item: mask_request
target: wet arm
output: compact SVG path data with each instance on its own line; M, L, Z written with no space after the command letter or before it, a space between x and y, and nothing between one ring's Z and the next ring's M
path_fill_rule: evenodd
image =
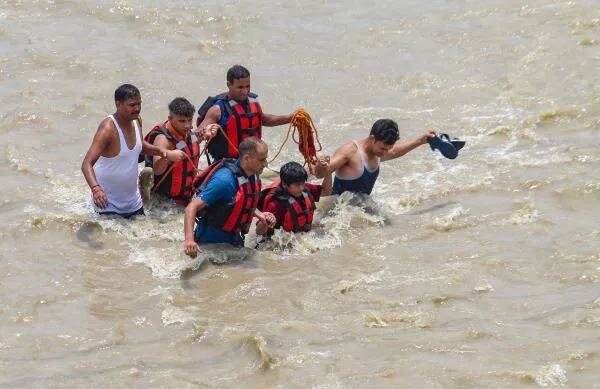
M263 113L263 117L262 124L264 126L272 127L270 126L277 126L290 123L292 115L275 115Z
M168 150L167 148L159 147L155 145L151 144L145 140L143 140L141 154L148 155L155 157L164 158L170 161L175 162L182 160L186 158L186 154L181 150Z
M196 217L198 212L208 205L199 197L194 197L190 202L185 208L184 215L184 234L185 240L194 240L194 226Z
M112 129L104 120L99 126L90 146L82 162L81 169L85 179L90 189L98 185L98 184L93 167L101 155L107 150L110 145L110 139L113 133Z
M163 174L169 165L169 161L161 156L153 156L153 168L154 174L158 175ZM154 145L162 149L169 149L170 143L164 135L159 135L155 138Z
M321 184L322 189L321 190L321 196L327 196L331 195L332 191L332 174L330 173L326 173Z
M396 143L389 151L382 156L381 160L384 161L394 159L402 156L422 145L427 143L428 138L436 135L435 131L428 131L420 136L411 140L404 142L400 143Z
M221 118L221 111L218 105L213 105L207 112L202 122L198 122L200 118L197 119L197 133L201 135L205 133L207 127L212 124L217 124Z
M269 230L269 228L266 222L266 220L257 217L258 219L257 223L256 224L256 229L255 231L257 235L265 235ZM255 211L255 216L257 216L256 212Z
M151 144L145 140L143 140L141 154L152 156L158 156L162 158L167 158L167 150Z
M200 248L194 237L194 225L197 212L206 207L206 203L202 199L195 197L186 207L184 213L184 250L185 254L193 258L195 258L199 252Z
M256 235L264 235L271 230L273 230L275 225L277 221L274 213L277 211L273 209L272 204L267 204L267 205L263 213L257 209L255 210L254 215L258 220L256 224Z
M324 178L326 174L330 174L334 172L342 167L348 163L351 153L355 152L356 148L353 143L350 143L339 147L331 158L329 163L325 165L317 164L315 171L315 176L318 178Z

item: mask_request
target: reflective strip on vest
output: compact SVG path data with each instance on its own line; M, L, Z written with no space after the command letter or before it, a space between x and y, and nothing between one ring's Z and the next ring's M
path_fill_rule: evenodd
M233 99L227 100L232 112L227 121L226 128L226 132L231 142L237 148L243 140L251 136L261 139L262 117L262 110L257 98L248 98L248 113L244 110L243 106ZM233 148L227 141L227 157L237 157L238 151Z

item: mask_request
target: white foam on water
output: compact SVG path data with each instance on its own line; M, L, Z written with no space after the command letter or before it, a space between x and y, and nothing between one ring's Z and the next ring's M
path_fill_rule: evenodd
M433 158L408 160L404 162L413 166L398 176L389 177L386 171L375 185L373 196L382 206L386 210L395 215L405 214L418 205L440 199L447 198L460 193L478 192L490 186L497 178L495 172L489 169L481 169L475 166L470 156L451 161L436 153Z
M365 275L354 280L348 280L344 279L339 281L335 289L343 294L345 294L352 290L361 289L367 289L371 285L377 284L381 282L386 274L384 270Z
M478 224L480 219L476 217L469 217L469 209L466 209L459 205L459 206L453 208L444 215L433 219L431 223L431 227L436 230L442 232L446 232L473 226Z
M535 381L538 385L543 387L558 386L565 386L568 380L567 378L566 371L561 365L556 363L542 366L536 375Z
M524 199L524 200L515 204L520 207L511 215L501 223L508 223L516 225L535 223L540 217L539 212L536 208L532 200L528 199Z
M387 107L361 107L353 108L353 115L362 118L366 116L377 117L388 115L393 115L396 121L404 119L411 119L418 118L425 114L431 114L435 112L435 109L409 110L395 106L389 106Z
M235 301L247 300L251 298L258 298L268 296L272 293L266 284L263 279L256 279L251 281L242 283L227 293L219 297L218 301L224 303Z
M166 288L162 286L158 286L145 294L147 294L147 296L170 296L171 291L170 290L169 288Z
M193 271L198 269L202 264L206 258L201 255L195 259L190 258L184 254L180 244L171 247L160 249L154 247L142 248L130 253L129 258L129 263L143 264L150 269L154 277L165 279L179 279L187 271Z
M41 208L36 205L32 204L26 204L23 210L24 213L29 214L39 215L42 210L41 209Z
M492 292L494 291L494 287L489 283L481 283L483 284L479 284L474 287L473 290L474 291L478 293L487 293Z
M312 386L312 389L343 389L347 387L336 377L330 374L325 378L326 382L317 384Z
M49 183L52 185L48 195L57 203L64 208L66 212L82 215L89 214L95 214L91 202L90 192L81 175L73 177L68 177L60 174L56 174L49 177Z
M192 314L188 312L183 309L170 305L169 305L161 312L161 318L162 322L165 327L175 324L185 324L193 322L198 319Z
M132 244L128 262L132 264L142 264L148 267L151 271L154 277L164 279L179 279L186 273L196 271L207 261L217 265L239 262L253 259L257 254L256 250L248 247L238 247L227 244L207 244L201 245L201 249L196 258L191 258L184 253L182 241L170 242L165 245L167 247L147 247L146 240L143 239Z
M248 247L238 247L228 244L206 244L201 246L201 255L207 260L214 264L223 264L239 262L253 259L257 254L256 250Z
M551 150L536 151L528 150L528 151L512 153L506 156L512 162L516 162L517 165L521 167L540 167L550 165L559 165L573 162L573 158L563 151L555 149L549 149Z
M258 247L262 251L273 251L281 255L278 259L285 259L294 257L296 255L308 255L317 251L329 249L341 246L343 238L339 231L328 229L325 224L327 221L322 220L320 225L314 225L311 231L303 233L290 233L278 228L269 239L261 242Z
M258 249L272 251L281 255L280 259L292 258L297 255L307 255L322 250L332 249L341 246L345 239L350 239L367 226L382 226L385 221L385 216L381 211L380 205L370 198L365 198L348 193L337 196L330 196L322 199L318 204L312 230L305 233L289 233L280 229L275 231L271 238L260 243ZM253 246L262 239L251 234L247 239L247 246Z

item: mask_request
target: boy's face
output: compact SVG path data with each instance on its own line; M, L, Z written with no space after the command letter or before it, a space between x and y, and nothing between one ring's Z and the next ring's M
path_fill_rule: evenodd
M300 182L296 183L293 183L288 185L284 183L283 186L285 190L293 196L295 197L299 197L301 195L305 188L305 182Z
M171 124L177 133L185 137L193 127L193 116L189 117L175 114L170 114L169 117Z

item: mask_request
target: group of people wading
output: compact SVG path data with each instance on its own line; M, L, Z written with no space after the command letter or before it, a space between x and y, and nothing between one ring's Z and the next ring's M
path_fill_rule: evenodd
M155 193L185 206L184 229L185 236L184 249L187 256L196 257L200 243L227 243L241 247L255 217L257 235L271 235L275 229L298 233L311 230L316 204L321 197L346 192L370 194L379 173L379 162L400 157L436 136L435 131L428 131L414 139L400 143L397 123L390 119L379 119L374 123L368 136L361 140L354 140L340 146L331 157L319 156L315 169L315 177L324 179L320 185L307 183L308 174L303 166L293 161L280 166L280 178L264 188L259 176L267 165L268 145L262 140L263 128L291 123L292 115L274 115L265 113L255 94L250 92L250 72L242 66L236 65L227 71L227 92L207 99L199 109L195 131L193 120L196 109L186 98L178 97L170 102L168 120L155 126L144 137L142 131L140 91L134 86L126 83L115 90L116 112L102 120L83 160L81 169L90 188L94 210L101 215L112 214L127 218L145 213L138 183L138 163L142 161L153 171ZM210 164L205 170L197 171L201 154L207 154Z

